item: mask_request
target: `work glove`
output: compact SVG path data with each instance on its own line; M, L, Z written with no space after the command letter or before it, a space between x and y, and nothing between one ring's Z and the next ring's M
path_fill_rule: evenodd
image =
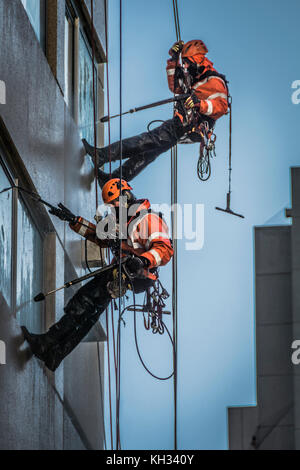
M52 207L49 211L50 214L54 215L60 219L61 220L69 222L73 224L77 223L78 217L76 216L68 209L61 203L59 203L58 206L58 208L54 207Z
M177 60L183 48L184 42L182 41L178 41L177 43L176 41L169 51L169 56L170 54L172 58Z
M129 258L127 262L126 263L126 267L130 275L135 276L142 274L144 269L147 269L149 265L149 260L144 257L132 256L134 257Z
M184 102L184 105L186 109L192 109L196 106L200 104L200 101L194 93L192 93L190 97Z

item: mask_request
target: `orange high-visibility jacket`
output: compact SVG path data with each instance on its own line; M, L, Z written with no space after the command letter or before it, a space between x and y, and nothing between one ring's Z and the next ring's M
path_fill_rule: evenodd
M212 62L205 57L201 64L202 68L201 73L195 82L192 86L192 90L200 101L200 103L196 105L198 108L200 113L216 120L228 112L228 89L224 80L219 76L210 75L210 73L217 72L214 68ZM169 59L166 66L169 89L176 94L183 94L184 91L176 78L176 70L180 65L175 59Z
M135 215L132 216L127 225L127 240L122 241L122 255L124 256L130 253L147 258L150 262L149 269L165 265L170 261L174 253L169 235L168 227L160 215L150 211L150 202L147 200L143 200L138 208ZM96 234L96 226L80 217L77 223L69 225L73 230L88 240L102 247L107 247L106 241L98 238Z

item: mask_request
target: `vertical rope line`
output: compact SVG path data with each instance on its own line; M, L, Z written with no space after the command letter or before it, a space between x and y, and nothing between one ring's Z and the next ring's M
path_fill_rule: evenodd
M232 168L232 98L230 95L229 99L230 99L229 107L230 111L229 128L229 193L231 193L231 186Z
M178 9L178 5L177 0L173 0L173 9L174 15L175 29L177 41L181 41L181 35L180 26Z
M106 74L107 96L107 101L108 123L108 144L109 164L109 168L110 178L111 176L112 171L111 164L111 133L110 112L110 102L109 81L109 62L108 41L108 23L107 4L107 0L104 1L105 19L105 31L106 53L106 65L107 63L106 70Z
M178 268L177 261L178 261L177 254L177 209L178 195L177 191L178 175L177 144L171 151L171 202L173 211L172 212L172 234L173 238L174 254L172 262L172 298L173 320L173 354L174 374L174 378L173 382L174 386L174 449L177 450L177 383L178 376L177 371L177 339L178 317L178 298L177 291L178 285L177 272ZM177 41L181 41L181 36L177 0L173 0L173 6L175 29Z
M174 252L172 263L172 299L173 321L173 360L174 378L173 382L174 390L174 449L177 450L177 206L176 208L177 202L177 146L171 150L171 194L172 216L172 232Z
M105 0L104 4L105 22L105 31L106 53L107 64L106 71L107 99L108 123L108 144L109 166L109 170L110 178L112 173L111 150L111 133L110 110L110 98L109 75L109 52L108 29L108 15L107 0ZM116 347L115 333L114 314L114 309L111 301L111 319L112 339L113 351L114 367L116 390L117 395L117 372L118 368L117 364ZM108 317L107 318L107 330L108 352L109 350L109 330ZM110 415L111 435L112 437L112 424L111 401L110 403ZM110 362L109 365L109 380L111 383L110 373ZM110 254L108 254L108 261L110 264ZM112 385L109 382L110 390ZM113 439L112 441L112 450L113 448ZM108 310L106 315L108 316ZM111 393L110 398L111 400Z
M113 439L112 420L112 408L111 389L111 384L110 365L110 359L109 340L109 330L108 313L108 309L106 309L106 320L107 340L107 344L108 364L108 372L109 396L109 400L110 420L110 426L111 446L111 450L113 450Z
M91 11L92 49L93 93L93 108L94 130L94 156L95 178L96 209L97 211L98 203L98 174L97 151L97 139L96 116L96 100L95 77L95 41L94 18L94 2L95 1L91 0ZM111 385L110 362L110 352L109 343L110 339L109 334L108 309L106 309L106 319L107 341L108 372L109 392L109 402L110 424L111 448L113 450L114 443L113 441L112 418L112 408ZM107 65L107 95L108 111L108 115L110 114L109 91L108 59L108 38L107 15L107 5L105 0L105 35L106 43ZM109 144L109 153L110 151L110 121L108 122ZM100 247L100 254L102 259L102 253ZM104 434L105 432L105 423L104 425Z
M99 382L101 398L101 406L102 420L104 436L104 449L107 450L106 432L105 429L104 409L104 390L102 380L101 371L102 373L101 363L100 344L101 343L97 342L97 352L98 358L99 378Z
M92 44L92 74L93 86L92 84L93 92L93 108L94 142L94 155L95 177L95 184L96 206L96 210L98 206L98 177L97 154L97 139L96 116L96 101L95 78L95 47L94 24L94 4L93 0L91 0L91 16Z
M176 13L175 4L174 0L173 1L173 10L174 16L175 28L176 38L178 42L179 33L178 32L178 27L176 17Z
M117 383L117 400L116 405L117 427L116 431L117 435L117 450L119 450L121 446L120 437L120 392L121 384L120 386L121 372L121 327L120 323L121 319L121 302L122 280L122 268L121 264L122 250L122 238L121 240L122 218L121 200L122 194L121 188L122 174L122 103L122 35L122 0L120 0L120 26L119 24L120 32L120 64L119 66L120 70L119 81L120 81L119 85L120 115L119 125L120 141L120 185L119 208L119 215L121 218L119 221L119 288L119 315L118 324L117 347L118 366Z

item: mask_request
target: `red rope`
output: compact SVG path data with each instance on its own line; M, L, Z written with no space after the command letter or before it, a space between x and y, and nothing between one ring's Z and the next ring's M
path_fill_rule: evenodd
M110 420L110 425L111 445L111 450L113 450L113 439L112 420L112 406L111 389L111 385L110 366L110 360L109 341L109 332L108 313L108 309L106 309L106 321L107 339L108 367L108 371L109 395L109 400Z
M91 18L92 40L92 56L93 78L93 107L94 129L94 155L95 177L96 208L98 207L98 176L97 153L97 139L96 116L96 101L95 78L95 58L94 15L94 2L91 0ZM108 374L109 398L110 427L111 445L112 451L114 447L112 421L112 407L111 384L110 346L109 348L110 340L108 314L108 309L106 309L106 319L107 341ZM107 16L107 4L105 0L105 31L106 45L107 67L107 95L108 115L110 115L109 84L108 63L108 39ZM115 337L113 317L113 308L112 311L112 322L113 342L115 373L117 378L115 342ZM108 123L109 145L110 169L110 175L111 173L111 166L110 147L111 143L110 122Z
M111 176L112 171L111 164L111 136L110 115L110 103L109 82L109 66L108 45L108 32L107 21L108 23L107 16L107 0L105 0L104 5L105 3L105 30L106 52L106 63L107 65L106 70L106 74L107 96L107 101L108 123L108 138L109 142L108 146L109 160L109 168L110 178Z
M91 18L92 40L92 68L93 74L92 72L93 84L93 109L94 131L94 155L95 177L95 183L96 205L96 210L98 206L98 177L97 154L96 150L97 148L97 139L96 116L96 102L95 79L95 48L94 25L94 7L93 0L91 0Z

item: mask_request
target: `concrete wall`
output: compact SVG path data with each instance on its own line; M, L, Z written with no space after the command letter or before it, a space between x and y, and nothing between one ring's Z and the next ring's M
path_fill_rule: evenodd
M255 227L255 253L256 325L257 379L257 407L251 408L229 408L228 412L229 434L229 449L294 449L293 386L293 373L291 359L291 346L293 334L292 295L292 265L291 226L278 226L276 227Z
M50 66L34 32L26 13L19 0L1 0L0 5L0 79L6 83L6 105L0 105L1 117L29 178L41 197L54 203L62 202L75 213L91 219L95 212L95 198L92 166L84 154L77 128L65 104L63 95L64 19L64 0L57 1L57 27L53 46L56 51L56 67ZM101 448L103 443L102 416L96 413L89 420L81 418L90 406L94 411L101 406L99 383L99 366L98 357L90 352L96 350L97 342L88 346L82 345L66 363L54 374L44 371L37 359L28 357L28 352L24 351L19 326L14 316L2 302L0 309L0 338L7 344L7 364L0 367L0 449L30 449ZM80 240L64 223L49 215L49 229L54 234L46 252L46 286L60 285L72 275L83 275ZM67 298L62 292L49 302L47 306L47 325L60 318ZM87 386L92 396L91 401L79 403L72 400L77 384L83 397ZM85 382L80 379L80 374L87 374L95 379ZM97 438L92 438L93 430L97 430Z
M292 258L292 300L293 322L293 340L300 340L300 298L299 294L300 276L300 168L291 168L292 191L292 209L288 215L292 216L293 220L291 228L291 246L293 255ZM293 383L294 415L294 427L295 447L296 451L300 449L300 366L294 365L293 368Z
M289 225L280 227L263 227L255 229L256 296L256 323L257 361L257 399L259 410L259 426L258 441L263 441L260 448L279 449L293 449L293 417L291 405L293 401L293 381L291 357L292 329L291 274L291 229ZM268 440L264 439L268 432Z
M253 450L252 441L253 437L256 433L258 420L258 411L257 407L233 407L228 409L228 421L229 425L228 432L228 446L230 450Z

